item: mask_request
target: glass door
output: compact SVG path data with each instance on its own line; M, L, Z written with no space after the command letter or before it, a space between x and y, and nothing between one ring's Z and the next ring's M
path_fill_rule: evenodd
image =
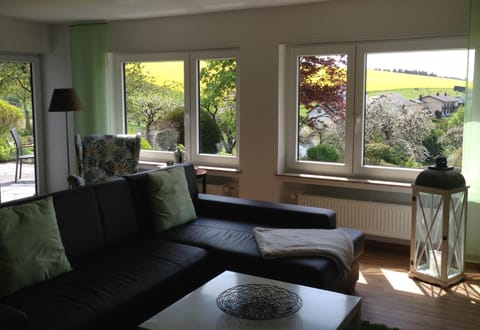
M0 57L0 189L0 202L5 202L35 195L37 191L37 162L35 130L35 119L33 89L33 62L29 61Z

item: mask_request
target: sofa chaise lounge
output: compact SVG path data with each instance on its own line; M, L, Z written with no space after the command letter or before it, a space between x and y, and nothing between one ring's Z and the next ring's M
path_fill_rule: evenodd
M348 293L353 292L359 273L359 258L363 251L364 237L362 232L348 228L344 229L352 239L354 248L351 270L345 278L338 277L338 268L331 259L323 257L303 257L268 259L262 258L252 233L253 227L312 228L334 229L336 225L335 213L331 210L277 203L264 202L198 193L194 167L190 164L182 164L188 184L188 190L194 205L197 219L161 232L155 230L148 186L148 171L127 176L105 183L47 194L53 201L58 229L64 249L72 270L18 290L0 298L0 329L66 330L71 329L131 329L226 269L314 287ZM24 205L47 197L41 196L4 204L1 208ZM154 171L170 170L165 168Z

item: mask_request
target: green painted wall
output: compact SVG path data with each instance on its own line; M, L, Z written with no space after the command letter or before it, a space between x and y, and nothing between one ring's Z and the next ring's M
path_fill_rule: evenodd
M107 107L107 83L106 34L106 24L91 24L72 26L70 30L72 66L73 86L76 90L82 102L83 110L75 113L75 131L81 134L101 134L110 133L110 114Z
M480 262L480 159L479 145L480 137L480 0L471 0L470 19L470 49L475 50L475 56L474 63L470 62L470 65L474 65L474 70L473 77L469 77L473 82L473 87L467 99L467 104L465 120L464 141L463 170L467 183L470 187L469 192L469 200L467 224L466 253L466 257L467 261Z

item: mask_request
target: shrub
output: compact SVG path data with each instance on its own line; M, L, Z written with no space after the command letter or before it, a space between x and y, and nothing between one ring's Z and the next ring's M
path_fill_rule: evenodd
M141 140L141 149L144 150L151 150L152 148L150 144L146 139L142 137Z
M20 109L12 105L5 101L0 99L0 136L4 136L9 133L10 129L13 127L17 127L21 121L24 117L24 116Z
M0 100L0 161L7 161L12 159L11 150L11 146L8 142L8 137L10 137L10 129L19 125L24 117L22 111L18 108L1 99Z
M319 144L319 145L312 147L307 150L307 159L309 160L329 162L337 162L340 158L340 156L338 150L334 147L329 145L323 144Z
M217 124L205 110L200 110L200 153L217 153L217 143L221 142L220 130ZM177 144L185 144L184 131L184 107L179 107L167 113L165 119L171 125L175 128L178 133L178 137Z
M365 158L368 160L368 164L373 165L380 165L382 161L389 163L395 163L393 155L394 151L392 147L382 143L368 143L365 147Z
M423 142L423 144L426 148L428 151L428 155L423 163L426 164L434 164L435 162L435 157L438 155L444 154L444 148L441 142L442 138L441 139L442 132L438 129L434 129L430 134ZM451 139L447 140L451 142ZM463 128L462 131L463 133Z
M5 138L0 138L0 162L5 162L13 159L12 148L8 142Z
M166 113L165 119L170 125L174 127L178 134L178 138L176 142L176 144L185 144L184 131L184 108L182 107L178 107Z
M213 118L209 115L207 111L201 109L200 114L200 153L216 154L216 153L221 150L217 150L217 144L221 142L221 133L219 128L217 124Z

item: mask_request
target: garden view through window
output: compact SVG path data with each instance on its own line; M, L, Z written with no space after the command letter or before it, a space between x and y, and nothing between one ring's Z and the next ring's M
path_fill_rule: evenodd
M160 61L158 62L138 62L124 63L125 101L127 133L132 134L140 133L142 137L142 150L174 151L177 144L185 145L184 134L184 65L183 61Z
M236 114L237 103L236 90L237 72L235 59L209 59L207 60L199 60L197 64L199 87L199 153L206 154L236 155L237 131Z
M33 94L33 64L23 60L0 60L0 201L4 202L34 195L36 191L35 132ZM14 137L15 131L18 138L16 143Z
M466 49L435 49L416 51L373 52L357 50L355 60L342 53L297 56L297 163L339 164L346 163L346 149L349 144L356 147L354 159L360 164L352 167L419 169L432 164L436 155L445 154L451 166L461 167L464 112L464 106L467 87L467 73L468 53ZM354 117L361 120L350 126L352 131L348 133L347 88L351 82L347 81L348 71L355 67L350 61L363 64L364 71L355 73ZM362 122L361 130L357 132L355 125ZM354 92L348 88L348 93Z
M237 101L236 92L237 80L236 59L229 58L197 59L192 64L196 72L190 76L190 65L184 60L141 62L125 62L123 65L126 118L126 129L129 134L142 134L142 150L167 151L174 151L178 146L191 148L186 152L192 157L198 155L235 156L237 145ZM195 86L194 91L189 87Z
M347 87L347 68L348 54L343 54L333 55L299 56L298 89L298 159L303 160L340 163L344 163L345 141L346 99Z
M367 58L364 139L363 160L365 165L376 165L394 167L421 168L434 163L434 157L441 154L446 155L451 166L461 167L463 138L464 109L467 73L467 50L436 50L429 51L394 52L390 53L368 53Z

